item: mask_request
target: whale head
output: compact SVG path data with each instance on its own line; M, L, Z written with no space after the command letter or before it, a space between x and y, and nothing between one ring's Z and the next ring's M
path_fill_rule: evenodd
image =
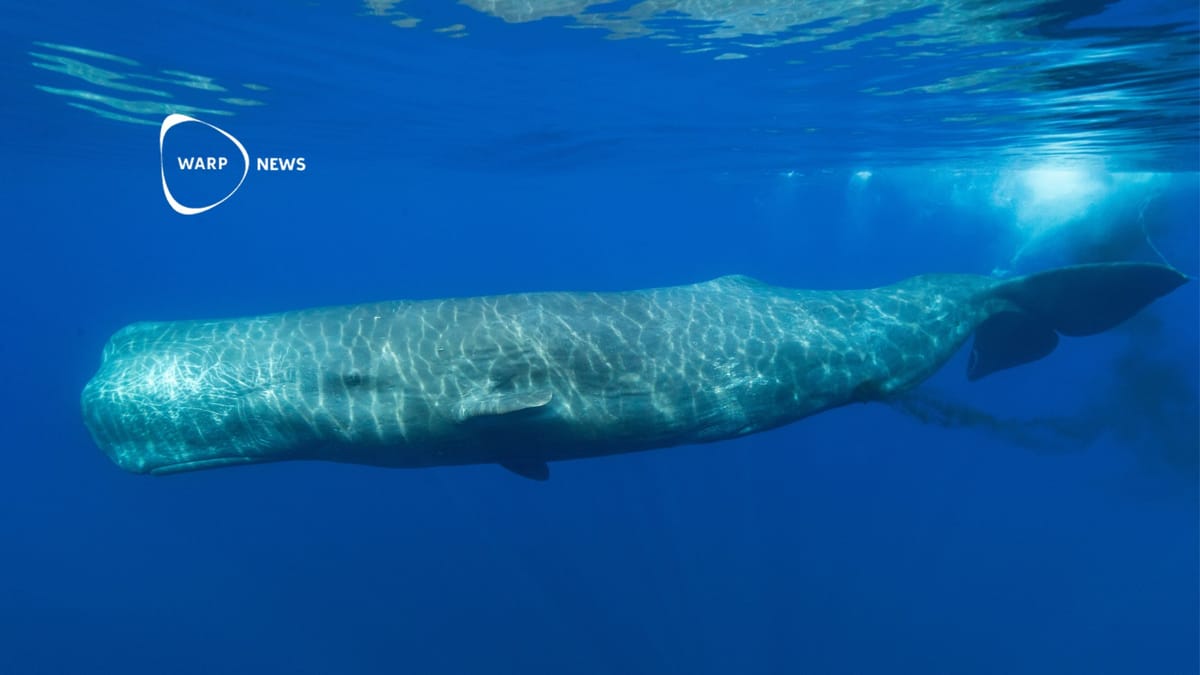
M254 414L272 394L264 367L235 342L211 339L231 326L220 322L184 322L180 323L139 323L126 327L114 335L104 349L101 366L82 392L83 419L98 446L121 468L138 473L161 474L292 458L288 429L282 427L278 416Z

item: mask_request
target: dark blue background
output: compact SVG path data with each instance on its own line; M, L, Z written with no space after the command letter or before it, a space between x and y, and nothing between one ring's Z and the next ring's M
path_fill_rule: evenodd
M795 176L762 169L778 157L744 157L728 133L757 107L749 60L739 74L657 49L652 41L609 43L590 33L477 21L469 38L453 41L356 16L357 6L173 9L127 6L89 16L53 6L17 7L7 31L8 140L0 168L5 224L0 259L5 459L0 486L0 672L9 673L536 673L1195 672L1197 668L1197 283L1181 288L1128 327L1088 340L1067 340L1049 359L967 386L961 354L929 384L950 397L1008 421L986 430L928 426L883 405L850 407L737 441L553 465L551 481L540 485L491 466L406 471L293 462L157 478L123 474L95 448L80 420L77 397L110 333L131 321L233 316L334 303L553 289L628 289L743 272L780 285L823 288L874 286L927 271L987 272L1007 265L1025 236L991 195L1009 168L986 157L972 167L910 161L833 164L794 156ZM34 39L118 52L146 63L272 85L266 105L220 121L256 154L305 155L310 168L302 174L256 174L227 204L189 219L168 210L159 187L157 129L98 119L30 86L52 78L27 64ZM1025 267L1104 257L1152 259L1141 226L1182 270L1196 272L1197 174L1163 169L1142 223L1133 223L1147 191L1112 192ZM1084 449L1037 452L1004 439L1023 419L1067 418L1101 434ZM602 112L625 111L614 132Z

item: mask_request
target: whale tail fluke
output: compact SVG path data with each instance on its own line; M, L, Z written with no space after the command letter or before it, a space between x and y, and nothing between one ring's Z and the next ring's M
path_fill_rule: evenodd
M1167 266L1143 263L1103 263L1064 267L1000 283L991 289L989 297L1004 300L1002 307L977 327L968 366L968 379L973 381L997 371L1031 362L1046 356L1057 346L1059 335L1084 336L1103 332L1125 321L1151 302L1185 283L1189 277Z

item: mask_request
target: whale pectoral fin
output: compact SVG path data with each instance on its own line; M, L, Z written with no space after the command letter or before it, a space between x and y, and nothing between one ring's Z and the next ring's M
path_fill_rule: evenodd
M550 389L513 392L491 392L467 397L459 402L455 411L455 417L460 422L466 422L474 419L507 415L527 411L536 411L545 407L553 399L553 393Z
M549 467L545 462L534 460L509 460L498 463L500 466L515 474L525 478L537 481L546 481L549 477Z

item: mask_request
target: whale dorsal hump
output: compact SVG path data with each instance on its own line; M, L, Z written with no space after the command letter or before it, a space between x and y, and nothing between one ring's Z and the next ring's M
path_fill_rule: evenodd
M717 278L708 283L718 287L727 287L762 288L769 287L769 284L750 276L742 275L727 275Z

